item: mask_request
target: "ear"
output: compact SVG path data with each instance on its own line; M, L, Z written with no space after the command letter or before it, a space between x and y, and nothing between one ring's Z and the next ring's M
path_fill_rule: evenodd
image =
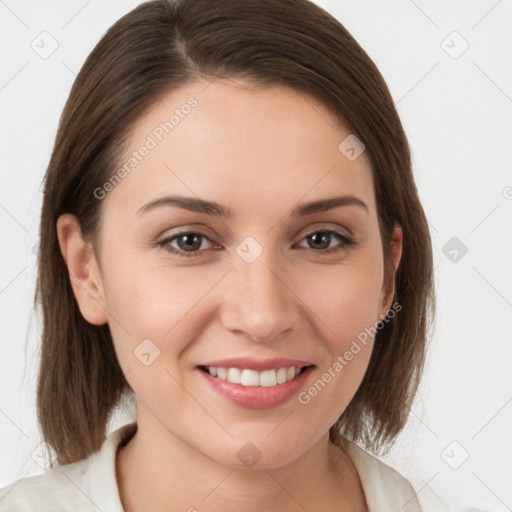
M401 227L396 223L391 238L391 261L392 269L390 266L388 272L389 272L388 279L385 278L382 289L382 301L381 303L385 308L381 314L385 315L391 306L395 291L395 275L400 262L402 253L403 235Z
M56 223L60 250L68 269L71 285L80 310L84 318L91 324L100 325L107 323L108 318L105 304L104 295L98 263L91 245L83 240L80 224L75 216L67 213L60 216Z

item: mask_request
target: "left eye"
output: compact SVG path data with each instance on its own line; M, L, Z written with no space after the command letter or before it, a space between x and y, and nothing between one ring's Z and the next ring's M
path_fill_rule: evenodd
M335 230L317 230L305 236L304 240L313 242L313 244L324 244L327 240L327 248L329 245L329 240L332 240L333 237L342 242L341 246L333 247L327 249L324 247L319 248L321 254L328 252L332 252L347 248L345 247L351 245L354 243L353 239Z
M211 242L209 238L203 234L195 232L183 232L170 237L168 237L158 242L158 245L165 248L170 253L185 257L202 256L202 245L201 240L205 239ZM354 239L335 230L330 229L328 230L318 230L311 232L304 236L302 240L315 245L319 245L323 246L327 242L327 248L323 247L316 247L315 252L321 254L332 253L343 250L347 250L350 246L355 245ZM342 243L333 247L329 247L333 237ZM175 240L177 243L178 247L171 245Z

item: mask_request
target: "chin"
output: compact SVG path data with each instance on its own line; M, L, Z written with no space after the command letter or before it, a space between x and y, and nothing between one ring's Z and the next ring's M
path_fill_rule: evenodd
M289 438L287 439L277 436L271 440L272 433L269 438L253 441L245 441L238 439L234 440L227 446L222 447L218 446L216 451L209 456L217 462L236 470L245 469L258 469L263 470L276 469L291 464L299 459L310 446L305 445L303 434L297 434L297 446L289 442Z

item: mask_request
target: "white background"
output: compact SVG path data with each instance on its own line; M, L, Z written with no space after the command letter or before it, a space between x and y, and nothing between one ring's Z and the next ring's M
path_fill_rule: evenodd
M417 184L433 235L439 313L425 376L407 427L385 460L412 481L425 511L503 511L512 509L512 228L512 1L437 1L317 0L319 4L338 18L374 60L387 82L409 138ZM139 3L135 1L63 0L47 2L0 0L2 62L0 72L1 145L0 226L0 488L21 477L44 472L30 456L42 439L35 418L35 390L38 361L38 322L32 308L36 272L35 257L42 194L39 189L49 160L59 117L75 76L89 52L112 23ZM59 43L56 51L45 60L30 47L44 30ZM467 247L467 253L453 262L442 250L453 236ZM111 428L128 421L121 414Z

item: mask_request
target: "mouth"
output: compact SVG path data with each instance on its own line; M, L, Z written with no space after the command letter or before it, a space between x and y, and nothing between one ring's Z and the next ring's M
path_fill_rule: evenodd
M285 384L293 380L307 369L315 365L306 365L301 367L293 366L283 367L276 369L271 369L260 371L248 368L226 367L221 367L200 365L199 369L215 378L223 380L233 384L238 384L247 387L273 387Z
M211 397L213 401L218 397L244 409L269 409L282 405L300 392L305 385L309 375L317 366L308 362L288 359L277 359L263 362L248 358L238 358L229 360L213 361L208 364L198 365L196 369L206 384L214 393Z

